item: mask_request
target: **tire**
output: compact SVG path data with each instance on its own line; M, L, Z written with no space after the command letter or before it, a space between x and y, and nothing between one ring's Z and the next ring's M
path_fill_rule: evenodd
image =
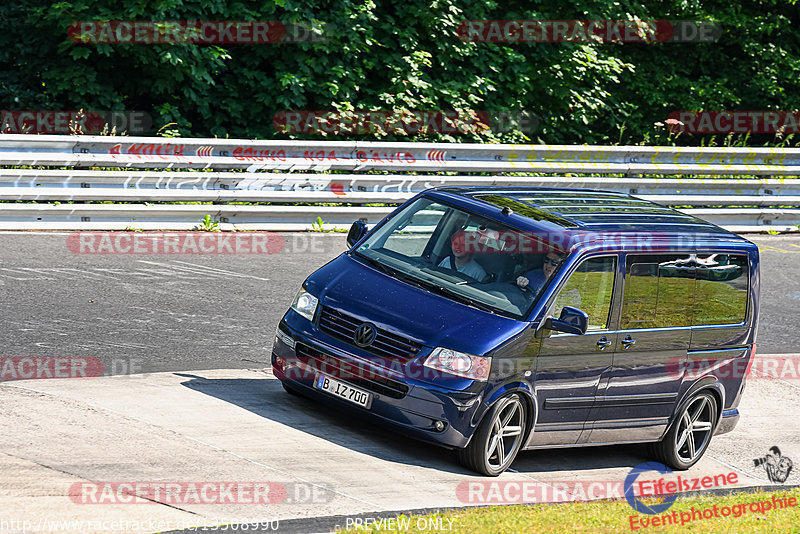
M706 391L695 395L681 411L662 441L655 443L651 445L651 453L660 462L676 470L685 470L699 461L709 446L718 417L718 405L714 395Z
M487 476L498 476L509 467L522 447L525 434L527 411L526 403L517 395L511 395L498 400L484 418L480 424L467 447L458 451L460 461L465 467ZM498 439L499 434L504 437Z

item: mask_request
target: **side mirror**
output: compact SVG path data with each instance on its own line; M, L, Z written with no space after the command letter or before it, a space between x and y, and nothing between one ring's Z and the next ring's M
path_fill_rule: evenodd
M544 326L549 329L560 332L581 335L585 334L588 324L588 317L587 313L579 309L573 307L565 306L562 310L559 318L549 317L545 320Z
M367 232L367 226L365 222L359 221L355 221L351 226L347 236L347 243L349 247L354 246Z

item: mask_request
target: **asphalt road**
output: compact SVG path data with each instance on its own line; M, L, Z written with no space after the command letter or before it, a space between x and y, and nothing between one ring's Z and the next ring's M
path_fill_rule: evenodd
M0 234L0 287L2 291L2 356L35 357L78 357L101 358L107 374L198 369L259 367L268 364L276 326L306 276L345 249L344 235L286 234L284 248L276 254L162 255L76 255L67 248L68 234Z
M102 359L105 374L229 368L252 368L267 365L276 326L305 276L346 249L344 234L286 234L280 251L274 254L162 255L73 254L67 246L69 233L0 233L0 286L2 290L2 356L33 357L86 357ZM762 252L761 320L758 341L759 353L797 353L794 331L800 311L800 238L752 235Z
M320 532L359 518L389 516L396 510L488 504L458 489L476 482L487 491L493 481L538 487L546 494L538 502L576 499L587 485L603 483L613 497L632 467L648 459L642 446L559 449L521 453L510 470L497 479L484 479L462 468L451 453L378 428L309 400L287 395L266 367L277 322L306 275L344 250L344 235L288 235L279 253L263 255L76 255L67 248L67 234L0 234L0 284L3 294L3 342L0 357L66 356L102 359L107 377L90 380L48 380L8 381L0 384L0 427L11 430L0 435L0 532L5 532L2 522L16 521L10 531L46 532L54 527L41 521L78 521L68 532L154 532L203 525L220 525L245 519L281 521L280 532ZM743 416L735 432L715 437L703 459L684 476L698 477L736 474L736 486L762 486L770 483L753 460L777 445L786 457L800 458L800 390L796 380L749 380L740 408ZM759 354L788 353L800 358L792 336L800 305L800 284L797 280L800 238L753 236L762 250L762 307ZM119 503L85 506L86 485L148 482L269 481L287 489L286 499L264 506L245 503L176 503L163 498L137 507ZM99 521L141 521L141 528L100 528ZM570 485L569 495L557 496L555 487ZM785 485L800 482L794 471ZM144 526L157 518L164 526Z

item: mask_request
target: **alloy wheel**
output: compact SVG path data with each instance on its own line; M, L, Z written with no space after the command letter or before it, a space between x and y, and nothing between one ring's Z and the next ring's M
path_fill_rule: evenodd
M486 447L486 457L490 466L495 469L502 469L513 459L521 445L521 441L523 437L524 422L524 408L521 401L516 395L509 398L496 414L493 421L489 438Z
M707 396L702 395L694 399L688 407L683 411L675 437L675 450L680 460L687 463L692 463L702 454L712 434L715 415L715 408Z

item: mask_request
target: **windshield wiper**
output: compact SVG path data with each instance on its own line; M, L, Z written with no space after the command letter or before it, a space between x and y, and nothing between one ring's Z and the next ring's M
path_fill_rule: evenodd
M363 259L376 268L381 271L392 276L397 276L398 272L397 270L382 263L375 259L362 254L358 252L354 252L358 257Z
M428 281L414 278L414 280L418 286L431 290L434 292L448 296L453 299L460 302L490 313L496 314L495 310L489 306L479 301L463 295L444 286Z
M447 296L457 301L490 313L496 314L495 310L489 306L479 301L472 299L441 285L425 280L414 277L386 265L373 258L367 256L356 252L356 256L363 259L383 272L397 279L419 288L426 289L432 292Z

